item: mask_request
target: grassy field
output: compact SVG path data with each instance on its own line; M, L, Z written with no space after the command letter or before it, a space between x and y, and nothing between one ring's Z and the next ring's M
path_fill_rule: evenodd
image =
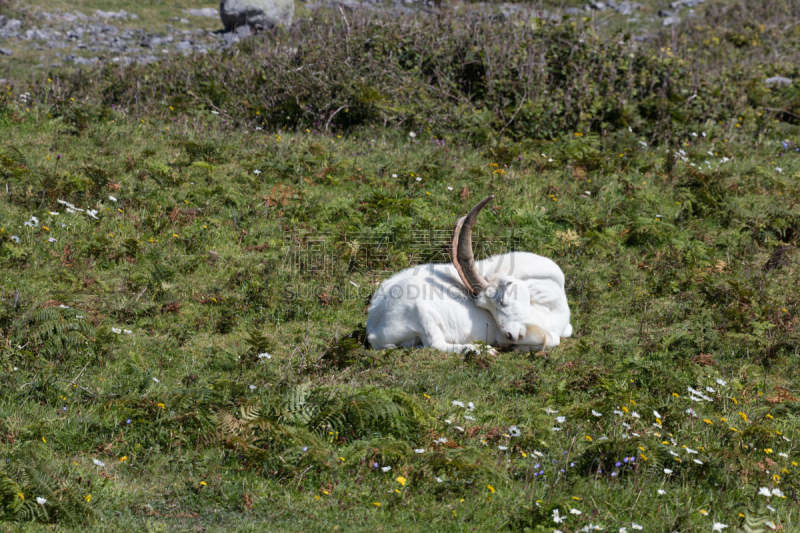
M669 31L649 44L618 48L619 35L598 33L590 26L496 30L530 33L549 68L538 93L520 81L519 70L448 71L448 45L475 29L452 18L450 38L419 22L309 21L297 31L246 42L224 56L172 59L159 66L102 69L8 82L0 100L0 445L0 531L433 531L622 532L800 531L798 294L797 240L800 229L797 89L766 87L765 75L796 75L797 29L778 22L796 4L774 4L749 27L731 14L723 28L692 30L666 50ZM488 193L497 198L479 217L476 256L523 249L553 258L564 271L575 333L553 352L456 355L427 350L372 350L362 344L368 298L381 280L409 265L449 260L445 250L456 219ZM513 63L512 40L491 32L474 36L483 53L469 56ZM382 33L405 35L401 51L372 45ZM632 66L621 75L608 74L625 56ZM692 46L722 35L703 55ZM306 54L281 62L291 44ZM348 56L355 71L348 82L341 65ZM737 47L736 34L758 38ZM747 76L737 69L760 62ZM567 97L572 106L549 107Z

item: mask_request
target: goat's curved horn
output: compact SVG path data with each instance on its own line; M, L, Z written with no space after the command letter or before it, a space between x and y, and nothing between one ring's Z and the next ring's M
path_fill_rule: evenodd
M494 199L494 195L490 195L472 208L468 215L459 219L455 227L451 249L454 265L463 283L472 295L476 296L488 286L488 282L480 274L475 263L472 247L472 229L478 214L488 202Z

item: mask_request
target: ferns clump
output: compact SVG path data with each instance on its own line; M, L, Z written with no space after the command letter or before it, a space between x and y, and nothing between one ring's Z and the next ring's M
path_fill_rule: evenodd
M0 466L0 504L2 508L2 520L18 522L40 522L70 525L81 524L95 517L95 502L88 487L81 488L81 480L76 481L72 479L66 467L53 460L43 458L37 449L30 447L17 450L10 461Z
M744 513L745 517L741 527L734 529L734 533L765 533L768 531L766 523L772 523L770 516L770 512L767 508L767 504L764 498L756 497L750 503Z
M420 427L426 416L413 399L401 392L377 389L366 389L347 396L339 396L329 390L312 388L310 382L288 388L279 402L271 403L264 402L241 404L237 410L221 410L217 412L217 441L242 449L254 461L270 472L290 471L309 463L325 468L332 466L328 447L335 442L344 443L373 438L378 439L402 438L406 440L420 433ZM394 457L407 454L408 447L404 446L400 453L396 450L390 452Z
M17 335L19 341L25 338L25 343L29 342L32 348L45 358L52 360L57 359L63 361L74 355L83 354L97 356L102 354L105 346L111 342L111 333L106 331L99 331L87 320L74 309L63 307L49 307L33 312L18 330Z

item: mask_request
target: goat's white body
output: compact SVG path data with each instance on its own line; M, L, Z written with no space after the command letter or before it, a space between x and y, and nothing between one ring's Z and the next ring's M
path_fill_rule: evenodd
M514 346L548 349L558 346L561 337L569 337L572 333L568 303L564 290L564 275L560 268L550 259L527 252L513 252L475 262L481 274L491 285L502 279L523 283L530 293L530 308L524 310L524 316L515 316L527 329L523 337L510 342L504 337L492 311L477 306L475 300L470 297L453 264L429 264L407 269L384 281L372 297L367 325L367 334L370 345L376 349L421 346L447 351L461 352L476 347L471 343L484 342L496 346Z

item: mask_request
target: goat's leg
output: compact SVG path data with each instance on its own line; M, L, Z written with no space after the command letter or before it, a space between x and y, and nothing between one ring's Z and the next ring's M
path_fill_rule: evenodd
M472 344L450 343L446 340L442 329L437 322L432 314L426 311L420 311L420 321L424 333L421 337L423 346L427 348L432 348L446 352L464 353L471 350L479 353L479 346ZM497 353L492 347L488 352L493 355Z

